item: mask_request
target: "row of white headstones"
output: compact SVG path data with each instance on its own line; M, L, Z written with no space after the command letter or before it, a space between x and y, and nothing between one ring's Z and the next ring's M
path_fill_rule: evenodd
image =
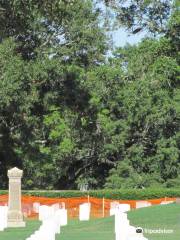
M120 204L117 202L115 202L111 204L110 213L110 215L115 215L115 239L118 240L149 240L143 236L143 229L139 227L137 228L133 226L131 226L129 221L127 217L127 212L130 211L130 205L128 204ZM150 207L151 205L151 203L147 201L137 201L136 204L136 208ZM162 201L161 204L162 205L173 203L173 201Z
M55 240L56 234L60 234L61 230L61 226L63 226L67 225L67 210L63 208L61 209L59 208L59 204L55 204L51 206L49 206L43 205L38 207L38 205L36 206L37 210L38 213L39 211L39 219L42 223L39 229L36 231L29 237L25 240Z
M50 206L42 205L39 203L34 203L33 207L35 212L39 213L39 219L42 223L39 229L36 231L29 237L25 240L55 240L56 234L60 234L61 230L61 226L66 226L68 221L67 215L67 211L64 205L61 209L59 204L54 204ZM115 240L148 240L143 235L142 231L139 227L138 229L130 225L129 221L127 217L127 212L130 211L130 204L120 204L117 202L112 202L110 209L110 216L115 215ZM79 221L87 221L90 219L91 203L84 203L79 206ZM0 231L3 231L7 226L7 218L8 206L0 206ZM151 206L150 202L142 201L138 201L136 207L138 208ZM166 204L171 203L166 201L160 204Z
M64 208L59 209L59 204L53 204L52 206L48 206L44 205L40 206L37 202L36 205L34 205L36 212L39 213L39 220L43 222L42 223L39 229L28 238L25 240L55 240L56 234L60 234L61 230L61 226L66 226L68 221L67 214L67 210ZM89 203L84 203L79 206L79 220L81 221L85 221L89 220L90 216L90 212L91 204Z
M137 228L133 226L131 226L129 221L127 217L127 212L130 211L130 205L128 204L117 204L116 207L111 209L110 215L115 215L115 239L118 240L146 240L148 239L143 236L143 232L141 228Z
M51 206L39 206L39 210L37 204L36 208L37 206L37 212L39 212L39 220L42 221L42 224L38 230L28 238L25 240L41 240L39 239L48 240L55 240L55 238L56 234L60 234L61 230L61 226L63 226L67 225L67 210L65 209L59 209L59 204L55 204ZM147 238L144 238L142 232L139 233L135 227L131 226L127 217L127 212L130 211L130 205L128 204L120 204L115 202L111 204L110 215L115 215L115 240L147 240ZM91 204L89 203L84 203L79 206L79 220L82 221L88 221L90 218Z
M67 213L67 209L59 207L61 206L57 203L50 206L45 205L41 205L38 203L34 203L33 206L34 211L39 214L39 219L42 223L39 229L36 231L29 237L25 240L55 240L55 238L56 234L60 234L61 230L61 226L66 226L68 221ZM79 220L81 221L85 221L89 220L90 216L90 212L91 204L89 203L84 203L79 206L79 212L80 212L79 216ZM4 231L5 228L7 228L7 222L8 206L0 206L0 231Z

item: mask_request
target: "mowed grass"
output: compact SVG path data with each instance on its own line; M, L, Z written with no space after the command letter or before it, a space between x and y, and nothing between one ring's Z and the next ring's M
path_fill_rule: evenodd
M173 230L173 233L169 234L144 234L150 240L180 240L180 204L172 204L168 205L154 206L150 207L136 210L134 210L128 213L128 217L132 226L140 226L146 229L160 229ZM69 221L67 226L61 228L61 234L56 236L56 240L115 240L114 229L114 217L108 217L110 218L98 219L93 219L89 221L85 222L80 222L77 220ZM12 229L7 229L3 232L0 232L0 240L24 240L28 237L40 226L40 222L36 221L32 221L28 220L26 228Z
M10 228L6 229L2 232L0 232L0 240L24 240L28 237L35 231L38 229L41 224L39 221L29 220L27 221L26 222L26 227L24 228Z
M114 221L113 217L109 217L111 218L97 219L91 220L87 222L80 222L77 220L69 221L67 226L61 228L61 234L56 235L56 240L109 240L113 240L114 238ZM0 240L24 240L31 235L34 231L38 229L41 223L38 221L37 221L30 220L26 221L26 227L24 228L13 228L5 229L5 231L1 232L0 233ZM38 240L42 240L44 239L40 239Z
M131 225L138 227L139 226L143 228L144 230L144 235L150 240L180 240L180 204L168 204L170 205L166 205L154 206L140 209L131 211L128 215L128 219L130 220ZM154 230L159 229L163 230L164 229L173 231L173 233L163 234L156 233L148 234L145 233L145 229L147 229Z
M98 219L94 219L86 222L72 221L66 227L62 227L62 229L61 234L55 239L60 240L113 240L115 239L114 228L114 217L108 217L110 218Z

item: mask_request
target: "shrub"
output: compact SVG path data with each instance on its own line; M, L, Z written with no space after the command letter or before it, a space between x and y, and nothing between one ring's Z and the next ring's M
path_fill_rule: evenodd
M108 190L96 190L84 192L72 190L73 191L66 191L62 190L56 191L45 191L41 190L31 191L22 191L22 195L35 196L45 197L54 198L66 198L87 197L88 194L91 197L111 199L132 200L154 199L158 198L171 197L180 197L180 189L165 188L159 189L152 189L149 188L145 189L130 189L124 190L126 189ZM9 193L7 192L9 191L2 190L0 190L0 195Z

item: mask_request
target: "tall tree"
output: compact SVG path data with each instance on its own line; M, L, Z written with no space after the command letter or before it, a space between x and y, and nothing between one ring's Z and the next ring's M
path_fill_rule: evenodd
M179 175L179 113L178 50L178 34L179 18L175 10L167 26L166 24L171 12L171 1L106 1L106 5L115 13L117 27L124 25L135 34L143 29L154 33L165 33L158 39L147 39L136 47L128 46L115 52L114 57L109 59L105 55L110 48L103 23L108 23L95 3L105 1L76 0L55 0L51 1L43 0L31 0L23 1L5 0L0 2L0 71L1 75L0 90L0 163L1 188L7 186L6 170L15 165L25 169L24 188L76 188L82 184L88 184L92 188L102 187L105 183L109 187L122 187L133 186L140 187L163 183L172 185L172 181L176 181Z
M123 111L125 120L126 127L124 143L124 148L122 160L118 161L117 167L112 169L106 184L109 187L145 187L160 184L158 185L170 186L178 184L179 180L180 167L179 134L180 127L179 120L180 115L179 102L180 98L179 83L179 63L178 50L179 48L177 40L178 36L177 32L178 20L177 12L175 11L169 24L166 35L157 40L151 39L146 39L136 47L129 46L124 49L119 49L116 53L116 58L112 63L116 65L122 66L124 70L126 82L123 88L117 91L116 106L120 113L116 117L120 119Z
M103 62L105 52L107 48L104 32L99 26L99 20L98 13L93 7L91 1L77 1L73 2L65 1L10 1L1 1L0 6L0 14L1 22L0 26L1 44L1 61L0 68L2 73L1 90L2 94L1 98L1 120L0 124L1 134L1 147L0 151L2 168L1 169L1 175L5 178L7 168L16 165L23 167L25 174L25 181L24 183L26 187L64 187L71 183L73 185L76 178L74 172L78 166L82 166L85 161L82 156L83 148L81 140L81 135L86 135L90 132L83 129L81 117L87 115L89 110L88 104L89 94L82 86L83 82L86 81L86 71L90 68ZM80 160L75 156L79 150ZM2 186L6 185L7 181L3 181Z

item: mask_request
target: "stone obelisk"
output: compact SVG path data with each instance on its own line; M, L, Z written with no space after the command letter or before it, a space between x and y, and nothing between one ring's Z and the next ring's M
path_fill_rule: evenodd
M8 211L8 221L7 226L10 227L25 227L25 223L23 220L23 216L21 206L21 180L23 173L23 171L15 167L9 170L8 169L9 185L9 192Z

